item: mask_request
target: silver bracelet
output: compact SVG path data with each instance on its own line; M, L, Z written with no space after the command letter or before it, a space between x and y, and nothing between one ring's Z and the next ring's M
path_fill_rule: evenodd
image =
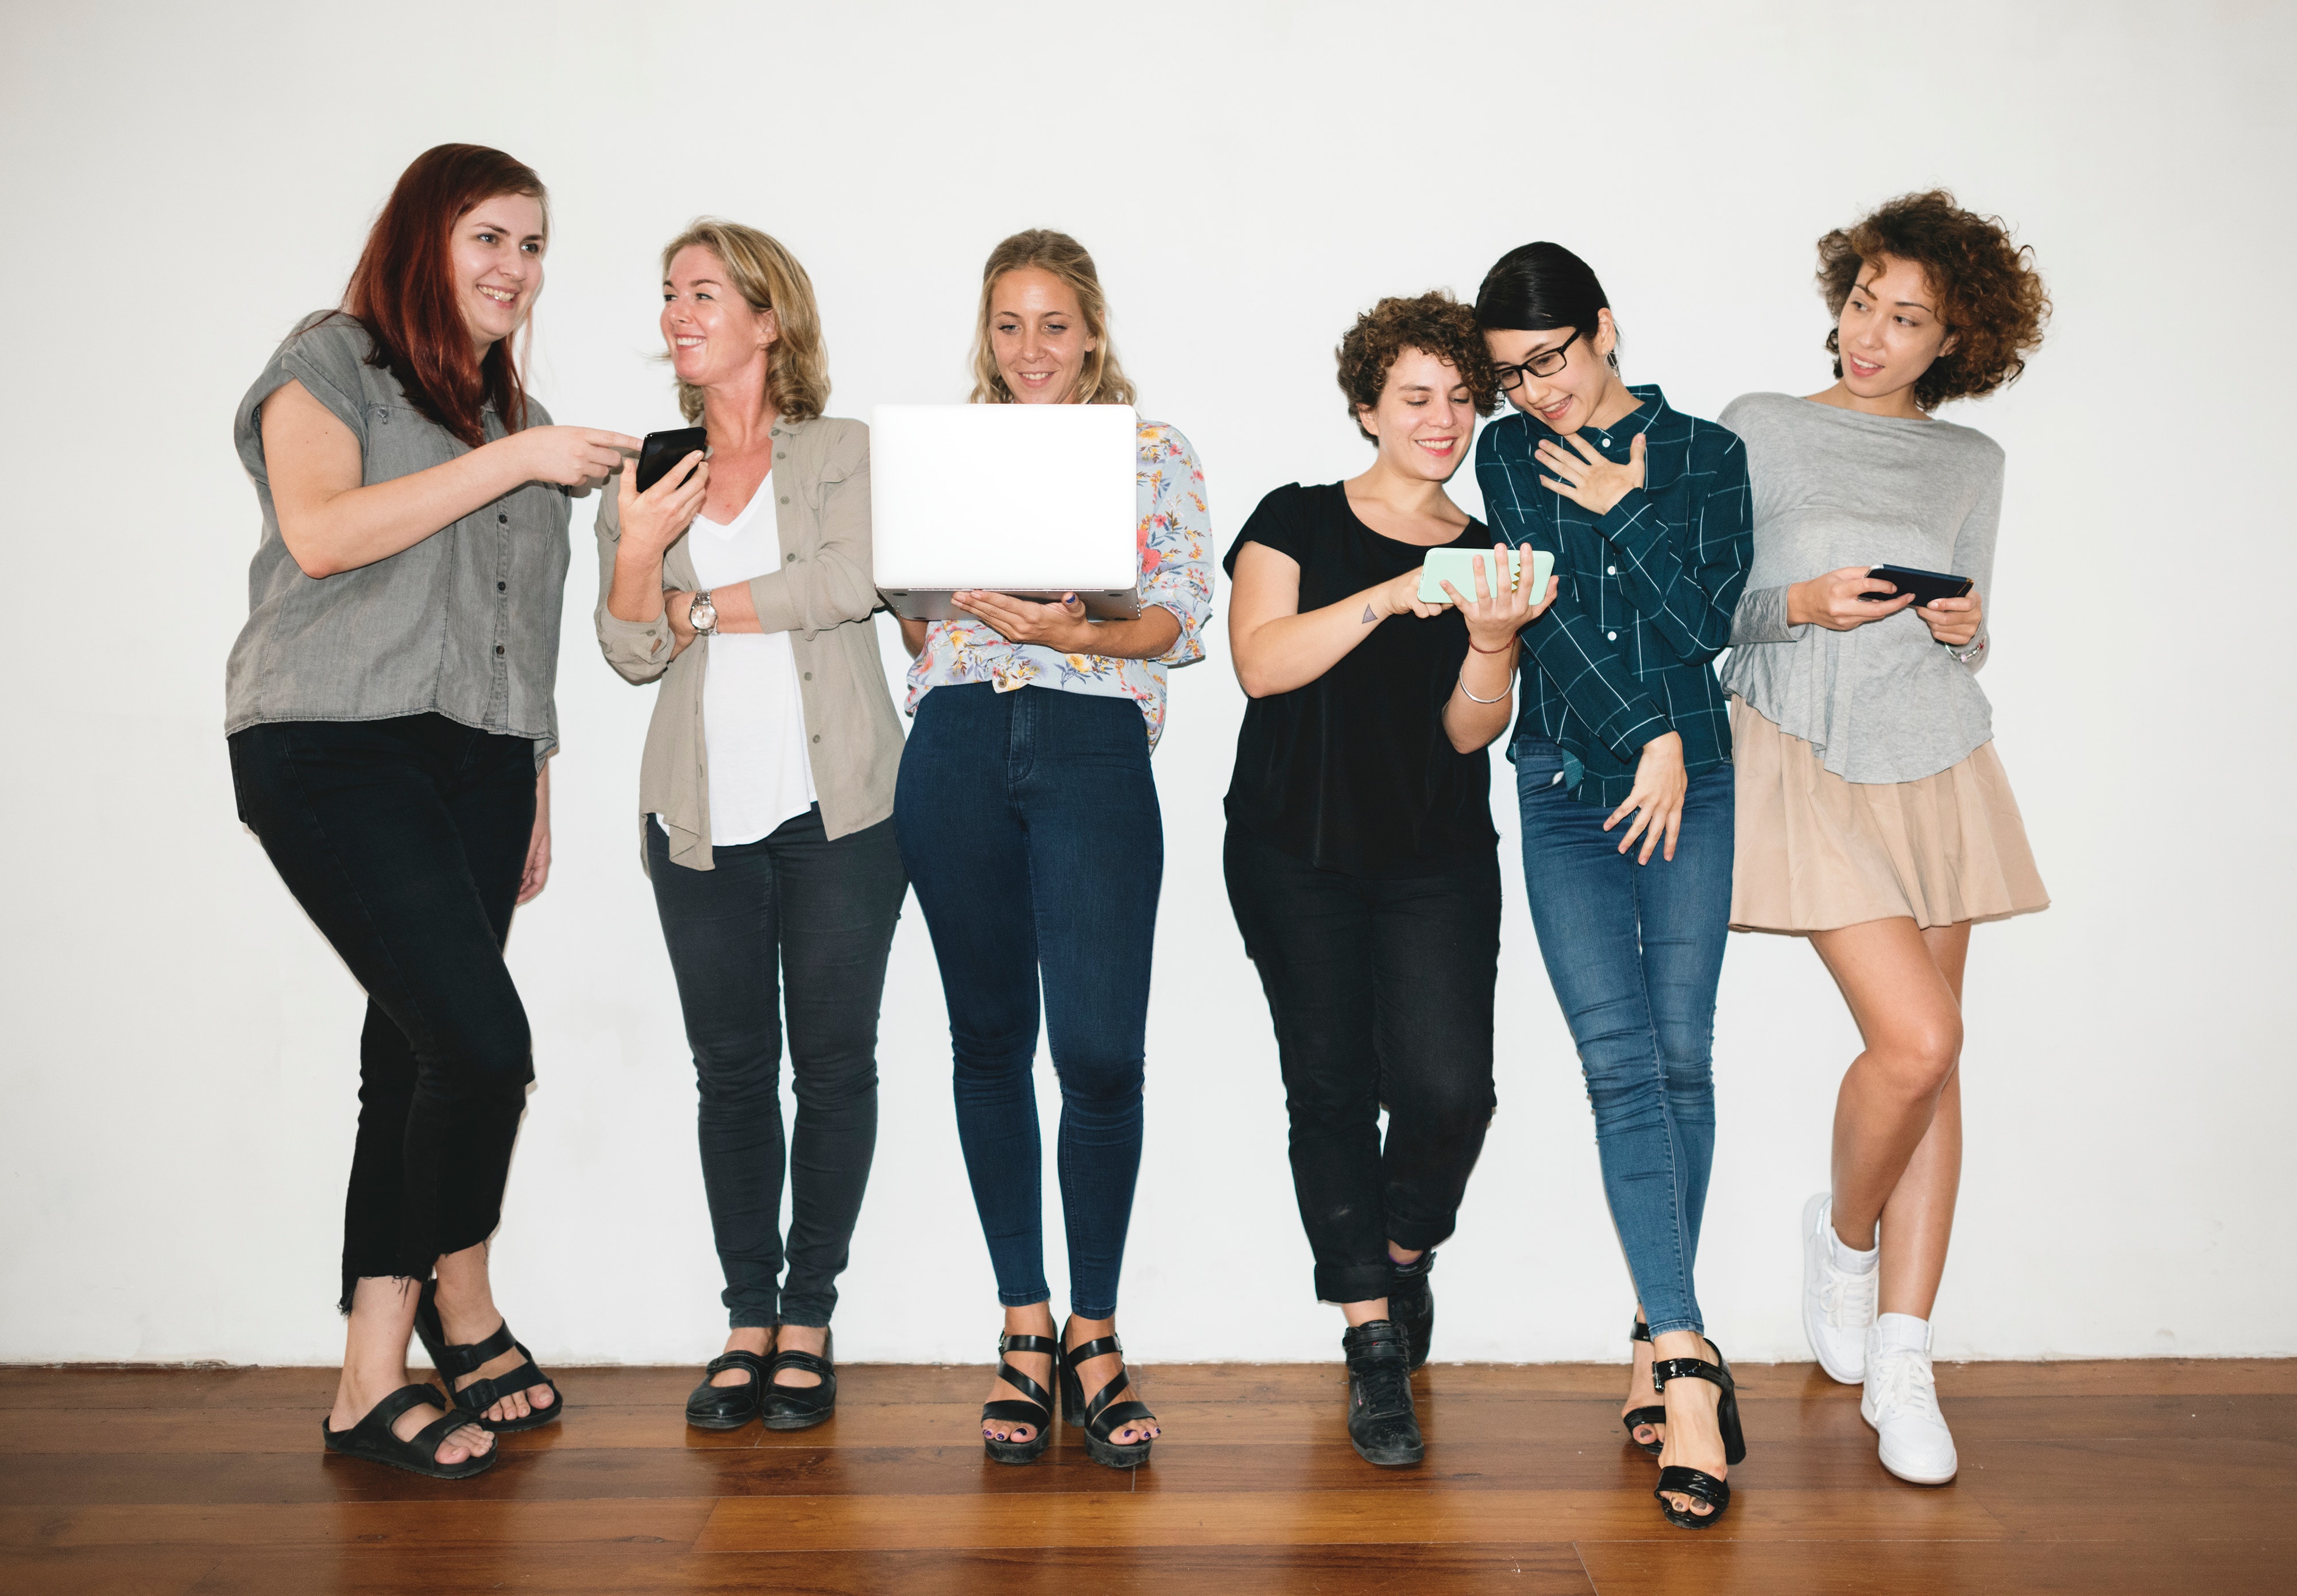
M1981 637L1972 641L1966 650L1947 646L1947 652L1958 662L1966 665L1984 653L1988 646L1988 638Z
M1477 696L1467 686L1464 679L1464 668L1457 681L1460 691L1472 702L1478 704L1488 705L1505 703L1511 695L1513 687L1513 678L1511 674L1508 685L1500 695L1488 699Z

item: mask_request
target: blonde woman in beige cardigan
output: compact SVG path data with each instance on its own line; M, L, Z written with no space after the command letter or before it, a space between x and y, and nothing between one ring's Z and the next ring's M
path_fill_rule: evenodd
M902 740L875 642L867 428L821 415L829 387L812 289L802 267L777 241L746 226L704 218L664 248L662 331L687 422L707 429L709 457L691 456L642 494L629 472L597 520L601 575L596 629L609 663L631 683L661 682L639 776L641 843L673 967L699 1085L699 1141L731 1333L687 1403L687 1422L704 1428L805 1428L831 1416L836 1387L829 1324L875 1147L877 1022L889 948L907 884L890 819ZM785 1019L798 1111L786 1147L778 1092ZM786 1238L778 1222L785 1164L794 1199Z

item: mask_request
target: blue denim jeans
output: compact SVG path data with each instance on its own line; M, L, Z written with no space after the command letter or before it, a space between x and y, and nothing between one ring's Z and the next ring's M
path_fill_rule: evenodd
M1647 866L1617 851L1628 820L1606 834L1607 809L1574 799L1560 780L1565 757L1553 744L1532 742L1514 748L1528 902L1550 980L1576 1041L1592 1105L1607 1202L1651 1332L1703 1329L1693 1280L1700 1222L1712 1162L1716 1125L1711 1066L1714 1009L1727 933L1734 842L1733 777L1728 762L1691 778L1674 860L1655 852Z
M1145 1029L1155 926L1164 860L1161 819L1143 716L1132 701L1029 687L1005 694L980 683L934 687L920 700L899 771L894 819L902 855L934 945L951 1022L958 1131L1002 1304L1017 1307L1050 1299L1043 1263L1041 1131L1032 1077L1041 1011L1062 1097L1057 1163L1066 1234L1073 1313L1090 1320L1113 1316L1141 1149Z

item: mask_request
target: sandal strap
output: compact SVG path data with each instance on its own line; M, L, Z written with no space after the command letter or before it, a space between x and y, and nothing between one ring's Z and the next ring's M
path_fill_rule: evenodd
M522 1350L510 1331L506 1319L490 1335L475 1343L452 1344L444 1342L441 1323L439 1345L426 1348L440 1366L440 1372L450 1378L457 1378L473 1372L485 1363L515 1349Z
M1646 1323L1638 1318L1632 1322L1629 1334L1631 1341L1648 1343L1652 1340Z
M760 1355L743 1349L732 1349L708 1362L704 1368L705 1379L730 1368L740 1368L750 1371L754 1382L763 1384L767 1367Z
M1113 1333L1066 1349L1062 1355L1073 1365L1099 1356L1114 1353L1121 1356L1123 1353L1121 1338Z
M1104 1411L1116 1403L1131 1383L1129 1370L1121 1368L1115 1377L1099 1389L1084 1405L1083 1411L1086 1427L1098 1429ZM1136 1401L1130 1404L1135 1408L1142 1405Z
M1647 1405L1628 1411L1623 1417L1629 1426L1655 1426L1667 1421L1666 1410L1663 1406Z
M770 1373L786 1369L793 1369L815 1374L826 1381L835 1374L834 1363L825 1356L794 1348L777 1353L768 1365Z
M1000 1399L984 1403L982 1410L982 1419L1029 1424L1041 1432L1050 1427L1051 1415L1048 1408L1038 1403L1009 1399Z
M421 1451L426 1460L435 1460L436 1451L455 1431L473 1427L474 1421L467 1411L450 1409L446 1415L423 1428L407 1444Z
M1058 1359L1059 1349L1058 1341L1049 1337L1009 1335L1000 1336L998 1377L1015 1389L1024 1392L1038 1412L1049 1415L1052 1394L1045 1386L1008 1362L1005 1355L1012 1352L1051 1353ZM1015 1418L1011 1415L989 1413L989 1408L999 1406L1002 1403L992 1403L984 1407L984 1417ZM1039 1419L1018 1419L1020 1422L1041 1423Z
M1089 1409L1087 1428L1098 1438L1105 1442L1118 1429L1131 1424L1154 1421L1156 1416L1143 1402L1129 1400L1107 1407ZM1146 1441L1124 1444L1146 1444Z
M377 1403L353 1427L354 1431L372 1424L387 1436L397 1419L411 1408L419 1405L439 1407L459 1426L468 1422L467 1418L457 1413L451 1401L442 1399L438 1387L427 1383L411 1383L395 1390Z
M1728 1392L1734 1390L1734 1384L1727 1370L1711 1362L1696 1359L1671 1359L1654 1362L1652 1375L1655 1388L1662 1392L1669 1380L1676 1378L1695 1378L1708 1381Z
M513 1346L527 1362L502 1375L477 1379L456 1392L457 1403L475 1411L483 1411L506 1396L539 1386L551 1386L555 1393L556 1387L522 1344L513 1343Z
M1684 1494L1707 1502L1718 1512L1727 1506L1732 1497L1728 1482L1698 1469L1683 1466L1668 1466L1662 1468L1654 1495L1661 1498L1669 1493Z

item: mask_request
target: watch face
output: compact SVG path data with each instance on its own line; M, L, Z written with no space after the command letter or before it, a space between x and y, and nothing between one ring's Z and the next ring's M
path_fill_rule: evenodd
M716 617L714 605L705 601L693 604L689 610L689 625L697 631L706 631L714 627Z

